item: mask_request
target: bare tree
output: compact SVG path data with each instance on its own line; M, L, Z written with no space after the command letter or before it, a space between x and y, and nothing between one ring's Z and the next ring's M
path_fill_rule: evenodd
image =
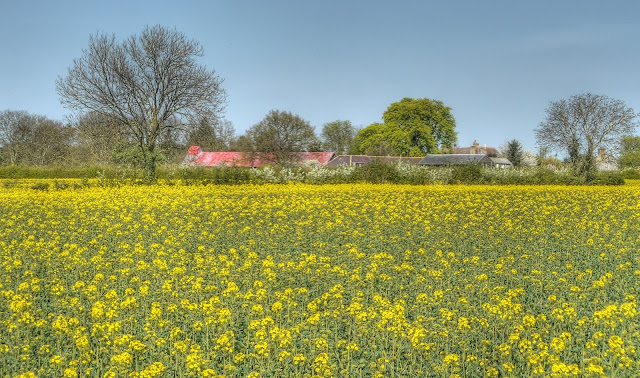
M613 152L619 148L622 137L632 134L636 126L636 113L622 101L610 98L606 96L587 93L588 94L575 95L566 100L551 102L546 111L546 118L535 131L537 141L539 145L561 153L567 153L573 161L580 156L581 164L580 172L590 181L594 178L595 166L595 154L600 147Z
M75 59L66 77L59 77L55 84L62 103L74 111L94 111L113 119L114 123L123 125L131 137L135 139L143 155L147 182L155 182L155 169L159 137L167 128L186 128L194 125L204 116L216 117L223 111L225 103L225 92L221 87L222 79L196 62L196 57L203 56L203 49L197 41L190 40L182 33L159 26L145 28L140 36L135 35L118 44L115 37L97 34L90 37L88 49L84 50L81 58Z
M339 120L324 124L321 133L324 150L334 152L339 155L347 154L352 147L356 134L356 130L352 125L350 121L341 121Z
M61 122L48 119L40 115L33 129L29 145L29 157L28 162L34 165L44 166L49 165L69 163L71 143L73 139L74 130L70 127L65 127Z
M295 152L300 152L309 151L315 148L319 145L314 129L308 122L297 115L284 111L272 110L266 115L264 119L247 130L246 135L251 143L245 146L251 151L245 151L245 159L250 160L257 158L280 165L286 165L295 162L296 158Z
M84 160L105 164L109 163L111 155L116 147L127 141L127 136L125 126L119 123L114 123L114 118L92 111L80 115L71 121L75 130L76 128L79 147L84 151Z
M36 121L35 117L24 111L18 111L6 110L0 113L0 142L2 143L3 151L7 157L9 164L14 165L20 163L21 159L28 154L28 146Z
M49 119L45 116L29 114L25 111L13 111L7 110L0 113L0 142L3 148L3 152L10 165L21 164L46 165L69 163L71 145L74 137L74 131L60 122Z
M187 144L200 146L205 151L228 151L235 137L235 130L232 123L228 120L203 118L200 122L197 128L193 129L189 134L187 138Z

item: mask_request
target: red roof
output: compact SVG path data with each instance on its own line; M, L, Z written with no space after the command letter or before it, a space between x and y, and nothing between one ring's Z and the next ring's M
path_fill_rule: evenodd
M258 158L251 159L241 152L204 152L197 146L193 146L189 148L189 153L185 159L185 162L192 165L216 167L232 166L251 167L258 167L271 162L266 162ZM326 165L334 156L334 152L296 152L291 154L296 156L300 162L316 161L321 165Z

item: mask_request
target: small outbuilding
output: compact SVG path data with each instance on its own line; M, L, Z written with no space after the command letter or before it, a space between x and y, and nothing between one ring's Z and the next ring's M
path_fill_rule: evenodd
M409 164L419 164L422 159L421 157L397 157L379 156L357 155L339 155L327 163L327 167L350 166L362 166L367 164L375 160L377 160L388 164L401 162Z
M491 157L487 155L475 154L428 154L420 161L420 165L427 166L451 166L471 164L476 164L488 167L503 168L508 168L512 167L512 163L506 158Z

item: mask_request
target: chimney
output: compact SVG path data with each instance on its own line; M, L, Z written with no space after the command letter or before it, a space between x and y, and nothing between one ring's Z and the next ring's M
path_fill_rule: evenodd
M190 155L194 155L195 156L200 155L200 154L202 151L200 146L191 146L188 151L189 156Z
M470 154L478 154L479 152L479 145L477 141L475 140L474 139L473 144L470 148Z
M606 156L606 152L605 148L601 148L603 147L599 148L598 147L597 155L599 160L601 160L605 158Z

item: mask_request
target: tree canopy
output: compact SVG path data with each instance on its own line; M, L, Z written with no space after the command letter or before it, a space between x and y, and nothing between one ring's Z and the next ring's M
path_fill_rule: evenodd
M181 129L195 126L202 117L216 117L222 112L225 102L225 92L221 87L222 80L214 72L196 62L196 58L203 55L203 49L197 41L188 39L183 33L160 26L145 27L139 36L134 35L121 42L116 41L115 36L97 34L90 37L88 49L84 50L81 58L75 59L66 76L57 78L56 87L63 104L74 111L93 111L106 116L125 128L131 137L135 139L144 159L147 181L155 182L155 167L160 136L167 129Z
M622 146L620 156L618 163L621 168L640 168L640 136L627 136L622 139Z
M420 156L453 146L457 140L457 134L455 130L455 121L450 108L444 105L441 101L433 100L427 98L419 99L404 98L400 101L391 104L383 114L383 123L373 124L361 130L356 137L355 148L357 152L368 154L390 154L402 156Z
M518 140L514 139L507 142L505 151L503 153L506 158L512 163L514 167L520 167L524 165L524 151L521 143Z

